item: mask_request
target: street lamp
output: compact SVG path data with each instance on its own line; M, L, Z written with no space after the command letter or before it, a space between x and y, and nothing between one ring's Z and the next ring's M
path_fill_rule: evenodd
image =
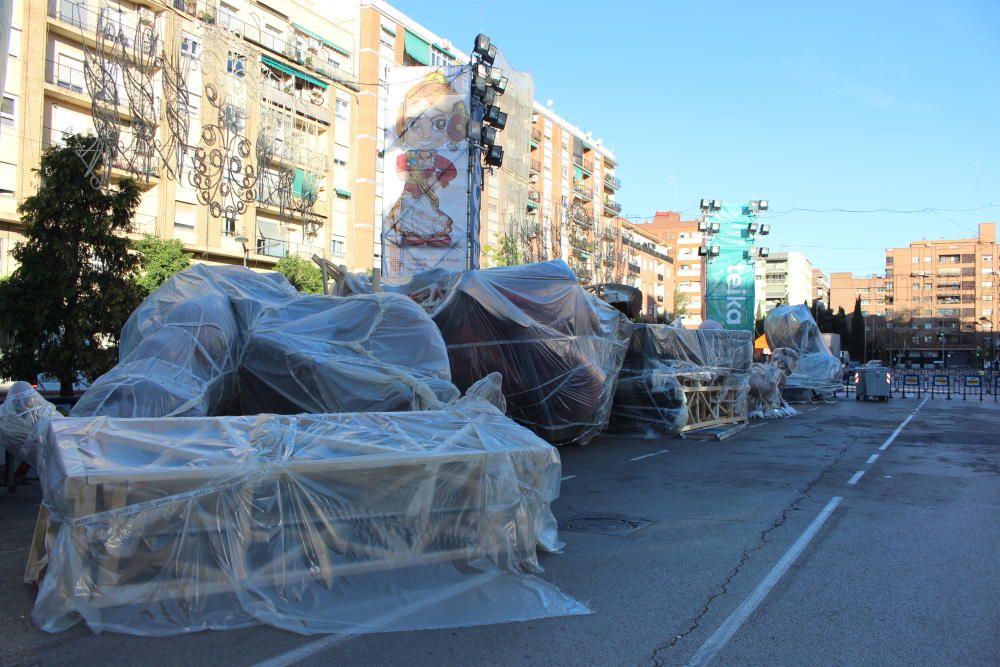
M247 266L248 252L247 244L250 240L245 236L244 232L240 232L235 238L234 240L242 245L244 255L243 256L243 265L246 269Z

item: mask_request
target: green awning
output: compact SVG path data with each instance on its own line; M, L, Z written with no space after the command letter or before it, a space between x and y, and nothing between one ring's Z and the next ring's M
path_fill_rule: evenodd
M318 86L325 90L328 88L328 84L312 76L290 66L284 64L263 54L261 57L263 63L280 71L302 79L308 82Z
M430 65L430 43L413 33L407 29L404 35L404 47L405 53L418 62L424 65Z
M388 25L382 24L381 29L385 32L395 37L397 33L396 32L395 28L392 28L394 27Z
M456 59L456 56L450 51L444 47L436 43L431 46L435 49L449 57L449 58Z
M350 52L318 34L299 24L293 22L293 27L301 32L318 40L331 49L345 56L351 57Z
M309 199L315 201L318 193L317 180L316 175L297 168L295 170L293 182L293 193L295 197Z
M582 180L584 177L584 171L580 166L574 165L574 178L577 180Z
M343 189L335 188L335 192L338 197L346 198L348 199L352 197L352 193L349 191Z

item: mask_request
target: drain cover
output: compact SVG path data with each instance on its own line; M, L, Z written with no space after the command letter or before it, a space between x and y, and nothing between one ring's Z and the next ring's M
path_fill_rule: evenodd
M652 523L650 520L632 516L613 514L590 514L580 515L566 520L560 524L560 528L567 531L595 533L616 536L626 536Z

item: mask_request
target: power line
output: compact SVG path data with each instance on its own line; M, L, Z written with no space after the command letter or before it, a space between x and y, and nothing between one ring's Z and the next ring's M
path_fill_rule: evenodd
M833 208L822 209L816 208L795 207L782 210L768 210L764 217L770 219L794 213L825 214L855 214L859 215L872 214L912 215L923 214L935 214L961 227L971 229L941 214L944 213L963 213L979 211L983 209L1000 207L1000 203L990 203L970 208L949 208L929 207L917 209L895 209L891 208L863 209ZM628 214L620 216L627 219L652 219L655 215ZM700 207L695 206L675 212L683 214L696 210Z

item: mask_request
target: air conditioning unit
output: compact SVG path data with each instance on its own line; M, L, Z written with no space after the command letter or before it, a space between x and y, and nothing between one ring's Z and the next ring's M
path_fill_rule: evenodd
M150 9L145 7L138 7L138 17L140 22L148 25L152 25L155 21L155 16L154 12Z

